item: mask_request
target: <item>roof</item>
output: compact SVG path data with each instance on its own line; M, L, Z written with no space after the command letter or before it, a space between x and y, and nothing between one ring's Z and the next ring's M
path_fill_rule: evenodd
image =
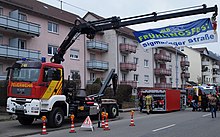
M122 27L116 30L116 32L120 34L125 35L128 37L135 39L135 37L133 33L135 31L133 29L126 27ZM87 12L85 16L83 18L85 19L87 15L88 17L89 13L91 15L97 19L99 20L104 19L105 19L105 18L98 15L92 12Z
M209 55L209 52L207 48L205 47L201 47L203 48L193 48L193 49L198 51L203 54L204 52L205 49Z
M208 57L214 60L220 61L220 57L215 54L211 51L210 51L205 47L201 47L203 48L192 48L197 51L198 51L203 55ZM206 50L208 54L209 55L204 54L204 50Z
M18 10L25 11L28 13L37 14L40 16L42 16L50 18L57 19L61 21L63 21L67 23L74 24L75 20L77 19L84 20L79 16L74 14L57 8L44 3L40 2L36 0L0 0L0 3L3 5L14 9L16 7Z

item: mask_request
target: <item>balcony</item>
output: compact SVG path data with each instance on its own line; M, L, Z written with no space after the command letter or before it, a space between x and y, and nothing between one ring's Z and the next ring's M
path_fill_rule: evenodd
M156 83L154 84L155 88L172 88L172 84L170 83Z
M182 71L181 76L182 79L186 78L190 78L190 73L183 72Z
M172 72L171 70L162 68L157 68L155 69L154 70L154 74L156 75L167 76L171 76Z
M210 64L210 62L206 61L202 61L202 65L205 66L209 66Z
M136 53L136 50L137 46L135 45L133 45L122 43L120 45L120 51L123 53L129 54L132 53Z
M97 52L108 52L108 44L103 42L92 40L88 40L87 43L87 49L90 50Z
M158 53L160 54L156 53L154 55L155 60L158 61L167 62L171 62L171 57L170 56L163 53Z
M40 25L38 24L33 23L25 21L24 21L17 19L5 16L0 15L0 28L15 30L12 32L21 32L27 35L34 36L39 36L40 34Z
M180 63L181 67L189 66L188 67L190 66L190 62L188 61L181 61Z
M212 74L210 72L206 71L201 73L203 74L201 75L206 76L210 76Z
M213 78L217 78L220 77L220 75L215 73L214 75L213 73Z
M87 61L87 68L95 71L107 71L109 68L109 63L104 61L90 60L91 61Z
M41 52L36 50L19 49L17 48L11 47L4 45L0 45L0 56L2 57L9 58L22 59L20 58L35 59L40 59L41 57Z
M123 85L129 85L133 88L136 88L137 86L137 81L120 81L120 84Z
M123 71L136 71L137 65L138 64L133 63L129 63L128 61L127 63L123 62L125 63L120 63L120 69Z
M213 65L213 69L219 69L219 65Z

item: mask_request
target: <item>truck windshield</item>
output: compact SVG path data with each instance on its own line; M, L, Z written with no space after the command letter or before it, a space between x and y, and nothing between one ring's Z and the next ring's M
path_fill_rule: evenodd
M30 82L36 82L38 80L40 72L40 69L34 68L14 68L12 72L12 75L11 80L14 81Z

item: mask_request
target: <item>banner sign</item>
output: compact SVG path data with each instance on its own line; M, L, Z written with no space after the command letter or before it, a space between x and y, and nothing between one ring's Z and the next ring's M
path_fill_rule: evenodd
M138 31L133 32L138 41L143 47L145 49L155 47L168 47L173 46L171 47L178 46L190 46L198 44L202 44L206 43L217 42L217 33L213 29L212 24L209 18L204 18L206 19L201 19L185 24L169 26L161 28Z

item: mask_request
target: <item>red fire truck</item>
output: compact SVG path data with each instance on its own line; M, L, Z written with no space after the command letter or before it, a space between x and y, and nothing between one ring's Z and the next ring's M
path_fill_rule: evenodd
M186 92L184 91L172 89L168 89L152 88L140 87L142 88L138 88L138 92L140 93L142 99L139 99L145 101L145 97L148 95L152 96L153 97L152 110L153 112L160 111L168 112L169 111L174 111L182 109L186 104ZM143 107L142 111L144 112L146 111L145 106L146 105L143 105ZM144 104L146 103L142 103Z

